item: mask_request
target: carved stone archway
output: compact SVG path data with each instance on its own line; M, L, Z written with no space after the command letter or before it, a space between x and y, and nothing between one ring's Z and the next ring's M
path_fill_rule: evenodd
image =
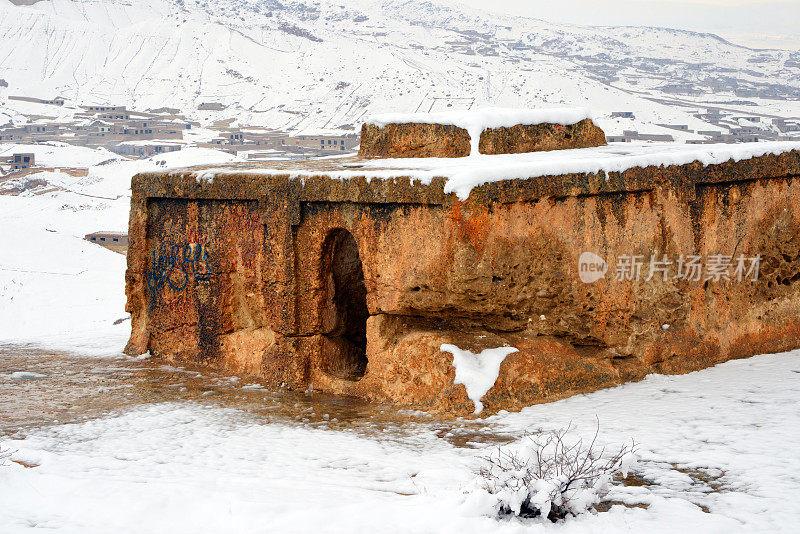
M349 231L340 228L330 231L323 245L322 276L325 289L325 295L321 312L323 332L325 339L321 363L322 370L333 376L356 381L363 376L367 367L366 345L366 324L369 314L367 306L363 269L357 244L353 236Z

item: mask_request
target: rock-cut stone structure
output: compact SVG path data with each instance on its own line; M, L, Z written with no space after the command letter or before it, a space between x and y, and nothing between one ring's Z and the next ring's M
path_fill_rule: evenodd
M448 343L476 353L488 348L516 347L502 362L496 383L481 400L489 412L516 408L640 379L649 373L685 373L730 359L800 348L800 142L691 147L664 144L604 146L602 131L583 115L505 113L500 120L486 120L486 113L478 117L403 117L377 120L364 125L361 156L297 162L246 163L138 174L133 177L126 290L133 328L126 352L205 364L256 376L273 385L316 390L456 414L473 412L463 385L454 384L453 357L440 347Z

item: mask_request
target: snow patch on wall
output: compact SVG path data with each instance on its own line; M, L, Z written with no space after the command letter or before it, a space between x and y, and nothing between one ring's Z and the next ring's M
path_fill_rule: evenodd
M46 378L47 375L35 372L21 371L17 371L9 374L8 377L13 380L33 380L42 378Z
M201 185L205 183L213 183L216 175L212 172L204 172L206 173L201 173L196 176L197 183Z
M500 365L509 354L516 353L518 349L511 347L503 347L482 350L478 355L450 344L442 344L439 350L453 354L453 364L456 370L454 384L464 384L468 397L474 404L476 414L481 412L483 408L481 399L493 386L499 375Z

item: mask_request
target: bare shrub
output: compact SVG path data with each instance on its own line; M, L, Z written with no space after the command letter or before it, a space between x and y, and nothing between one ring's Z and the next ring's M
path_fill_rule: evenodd
M9 465L9 460L14 452L14 451L0 444L0 467L4 466Z
M513 447L500 447L492 454L483 458L483 463L477 471L479 483L483 490L496 499L494 510L500 516L514 515L525 518L546 517L553 522L585 512L606 493L608 485L615 474L620 473L627 477L627 470L635 461L636 443L632 442L607 452L606 447L597 445L599 421L594 436L588 444L581 438L574 439L571 435L573 429L571 423L567 428L539 433L528 437L523 443Z

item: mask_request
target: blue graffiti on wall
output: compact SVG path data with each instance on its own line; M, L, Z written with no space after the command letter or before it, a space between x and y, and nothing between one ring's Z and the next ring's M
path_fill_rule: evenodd
M185 245L173 245L165 252L158 253L153 250L151 269L147 274L148 287L152 291L160 290L166 284L174 290L181 291L187 287L190 280L205 281L210 279L210 260L207 245L199 243L192 243Z

